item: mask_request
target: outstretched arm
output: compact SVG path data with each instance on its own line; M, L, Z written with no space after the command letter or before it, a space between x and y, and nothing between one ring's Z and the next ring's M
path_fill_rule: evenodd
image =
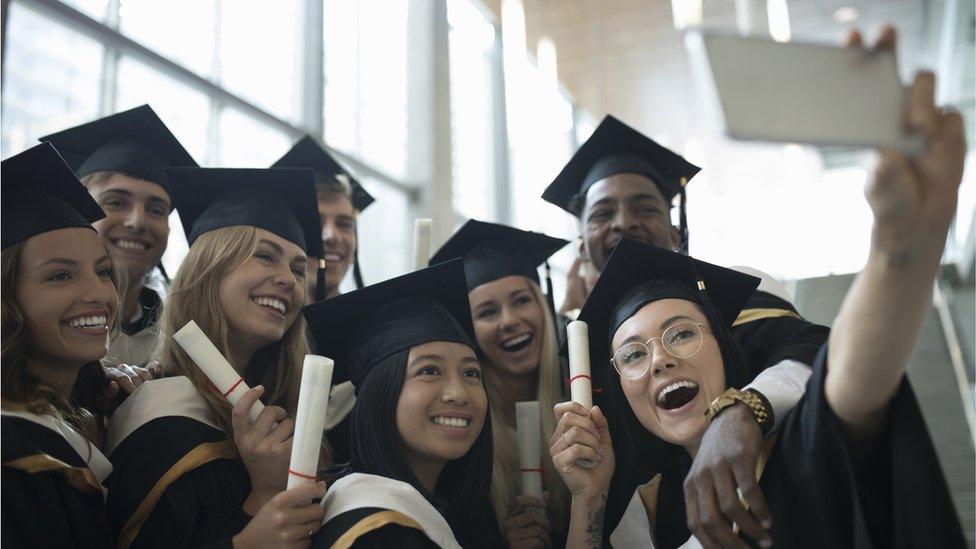
M834 324L829 340L828 369L825 388L827 401L842 423L845 436L853 452L862 455L871 448L881 431L889 402L900 384L919 336L925 315L931 305L932 285L937 274L950 223L955 212L965 153L965 142L962 117L957 113L940 111L934 103L935 76L928 72L920 72L907 95L906 120L909 130L922 133L927 139L926 150L914 157L892 150L880 150L880 162L865 192L874 217L868 261L849 291ZM885 28L880 45L894 46L894 30ZM850 41L860 44L860 36L853 34Z

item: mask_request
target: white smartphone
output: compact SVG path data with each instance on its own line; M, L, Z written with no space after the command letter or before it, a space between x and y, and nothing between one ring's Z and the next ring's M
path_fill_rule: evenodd
M707 31L702 33L703 44L724 118L726 134L739 139L851 147L893 147L910 153L920 151L923 144L922 137L904 132L904 104L906 92L899 79L894 53L805 43L780 43L767 39Z

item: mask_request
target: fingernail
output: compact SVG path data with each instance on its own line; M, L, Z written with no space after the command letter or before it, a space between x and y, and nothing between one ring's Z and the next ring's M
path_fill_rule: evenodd
M772 547L772 540L771 540L767 538L765 539L760 540L759 545L765 549Z
M764 528L769 530L772 526L772 521L769 519L764 519L761 523Z
M262 385L257 385L254 389L258 390L263 392L264 390L264 386Z

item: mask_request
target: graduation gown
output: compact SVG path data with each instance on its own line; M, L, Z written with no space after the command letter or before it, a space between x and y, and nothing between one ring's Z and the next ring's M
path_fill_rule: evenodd
M4 410L2 414L2 458L2 543L3 547L64 547L111 548L115 540L104 510L104 490L102 483L113 469L108 459L82 435L63 421L52 416Z
M766 292L756 290L732 325L732 333L747 359L746 363L751 366L756 374L765 369L784 360L792 359L811 366L820 348L829 338L829 328L804 320L790 302Z
M773 517L772 539L775 547L925 548L932 547L949 548L967 546L942 471L909 382L904 379L889 406L883 437L867 464L859 469L851 458L837 418L826 402L824 387L827 366L825 345L818 356L804 397L786 418L776 436L767 440L760 464L760 485ZM632 495L624 517L609 538L612 545L622 547L637 543L660 548L681 546L688 541L682 483L684 474L672 474L667 478L657 475Z
M326 510L321 529L312 538L312 547L318 549L334 548L341 549L353 547L357 549L372 548L433 548L452 549L461 547L446 519L424 496L408 483L370 474L353 473L341 478L330 486L322 503Z
M111 337L106 358L103 362L109 365L118 364L125 364L143 367L150 361L159 341L159 331L157 323L163 304L159 293L148 286L144 286L139 295L139 303L141 314L137 320L123 324L119 333Z
M243 511L242 505L250 492L250 480L246 469L231 447L213 414L187 377L179 376L145 382L117 409L110 424L106 447L115 469L108 481L110 495L107 504L108 515L117 533L119 547L232 547L231 538L246 526L251 517Z

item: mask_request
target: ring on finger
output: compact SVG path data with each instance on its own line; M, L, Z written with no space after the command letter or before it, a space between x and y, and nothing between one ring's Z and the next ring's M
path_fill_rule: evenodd
M524 528L526 525L523 524L521 520L521 515L516 515L515 520L516 523L519 528Z

